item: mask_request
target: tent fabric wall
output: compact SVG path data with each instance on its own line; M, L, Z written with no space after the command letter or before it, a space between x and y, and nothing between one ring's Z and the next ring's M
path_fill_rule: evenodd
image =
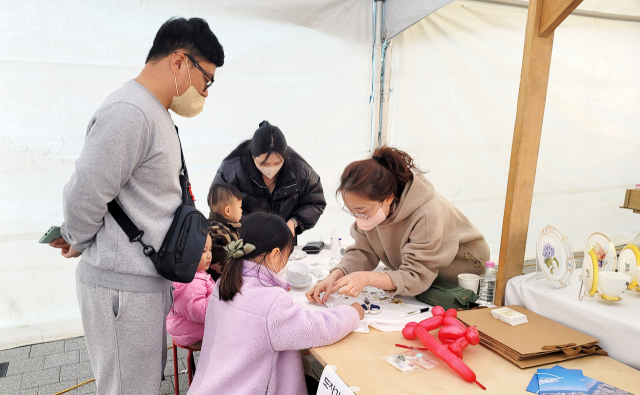
M36 241L48 227L62 221L62 191L81 149L89 118L105 97L139 72L158 26L172 15L205 17L226 49L226 64L219 69L203 114L191 120L172 115L180 130L199 209L206 212L206 192L221 159L241 141L250 137L260 121L266 119L282 128L291 146L301 153L321 175L329 205L316 228L302 235L300 242L328 237L334 225L346 235L352 219L341 212L333 196L341 171L348 162L366 157L371 143L371 95L372 5L368 0L287 0L143 1L116 0L109 2L68 0L53 2L37 1L3 5L0 21L0 63L0 115L3 122L0 143L0 349L82 334L75 294L75 260L67 260ZM438 190L464 211L485 234L497 260L522 57L526 9L471 1L457 0L393 38L388 142L414 155ZM635 183L633 170L640 160L633 150L640 143L638 52L633 50L640 37L640 24L571 16L557 29L526 257L532 257L537 232L548 222L566 232L575 250L581 250L586 235L595 229L608 233L617 244L629 242L640 229L633 213L619 209L624 189ZM584 9L640 16L638 1L584 0Z
M505 197L522 59L527 9L472 1L455 1L425 18L393 40L388 136L390 145L404 149L417 158L438 191L458 206L486 235L494 261L498 259ZM640 67L640 53L634 50L640 40L640 23L569 16L555 32L551 69L526 252L526 259L534 258L537 235L545 224L550 223L566 233L574 251L583 251L585 238L592 231L606 232L616 244L630 243L640 230L639 216L619 208L624 198L624 190L636 184L640 158L636 148L640 146ZM636 13L640 4L625 2L627 6L608 11ZM588 10L598 6L598 2L586 1Z
M301 241L329 235L334 224L339 224L346 234L350 220L331 198L345 164L368 153L370 147L372 10L370 1L340 0L237 1L83 1L38 1L4 4L0 20L0 38L3 50L0 54L0 117L3 121L0 138L0 349L82 334L75 292L75 268L78 260L66 260L48 246L36 242L51 225L62 223L62 191L81 149L89 119L108 94L139 74L158 27L173 15L205 17L225 48L226 61L218 71L203 113L191 120L171 114L179 128L199 210L208 213L206 194L221 160L240 142L250 137L264 118L282 129L291 145L321 174L329 206L316 231L305 234Z

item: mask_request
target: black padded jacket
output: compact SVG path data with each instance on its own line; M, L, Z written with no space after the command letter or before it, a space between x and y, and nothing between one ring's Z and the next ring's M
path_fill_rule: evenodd
M313 169L303 158L290 148L289 158L278 173L274 190L271 194L263 179L262 174L256 166L248 150L239 156L229 156L222 163L215 176L212 185L220 183L228 183L235 186L242 192L243 198L242 204L243 216L254 212L264 212L278 215L285 221L295 218L299 225L295 232L299 234L314 227L326 206L323 190L320 179Z

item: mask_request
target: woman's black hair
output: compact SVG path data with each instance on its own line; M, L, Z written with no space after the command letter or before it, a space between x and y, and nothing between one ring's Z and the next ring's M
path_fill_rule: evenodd
M254 158L263 154L267 153L265 160L261 163L264 164L271 154L275 153L282 157L285 162L289 161L291 151L287 144L286 138L279 128L270 124L267 120L261 122L252 139L244 141L224 159L230 159L236 157L242 157L248 153Z
M257 248L252 252L238 259L232 259L224 266L219 283L219 289L220 299L224 301L229 301L233 299L237 293L240 293L243 283L243 260L254 260L262 256L261 260L257 263L262 263L265 259L267 254L276 248L280 249L284 255L291 252L294 246L294 241L293 236L289 228L281 217L273 214L256 212L248 215L244 220L240 232L240 238L246 243L254 245ZM258 270L263 268L259 265Z

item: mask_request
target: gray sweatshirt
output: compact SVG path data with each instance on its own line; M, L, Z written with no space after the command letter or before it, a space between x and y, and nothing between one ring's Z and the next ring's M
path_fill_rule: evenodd
M131 80L110 95L94 114L89 123L83 148L76 162L76 169L64 189L63 202L64 222L61 232L64 239L77 250L83 252L75 274L86 283L113 289L137 292L157 292L168 288L172 283L158 274L151 260L143 254L142 246L138 243L131 243L125 233L107 211L107 203L115 198L137 227L145 232L142 240L158 250L172 222L176 209L181 203L181 191L179 180L181 161L179 142L171 116L161 103L143 85Z

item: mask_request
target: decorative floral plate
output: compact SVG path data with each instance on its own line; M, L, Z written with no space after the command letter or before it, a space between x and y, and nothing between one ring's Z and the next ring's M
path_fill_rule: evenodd
M637 246L633 244L628 244L622 251L619 258L618 262L619 272L626 274L630 276L632 280L627 289L631 290L635 289L638 285L637 277L638 271L637 266L640 266L640 250Z
M556 228L550 225L548 225L543 228L538 237L536 255L538 265L548 281L557 287L566 287L575 268L575 262L572 251L567 241L567 236L563 234Z
M597 257L594 251L591 249L584 255L581 278L582 282L579 297L580 301L584 296L588 295L592 297L596 295L598 287L598 280L599 270Z
M589 250L592 249L596 255L599 270L604 271L615 271L617 267L617 255L615 247L608 236L600 232L592 232L586 240L585 252L585 256Z

